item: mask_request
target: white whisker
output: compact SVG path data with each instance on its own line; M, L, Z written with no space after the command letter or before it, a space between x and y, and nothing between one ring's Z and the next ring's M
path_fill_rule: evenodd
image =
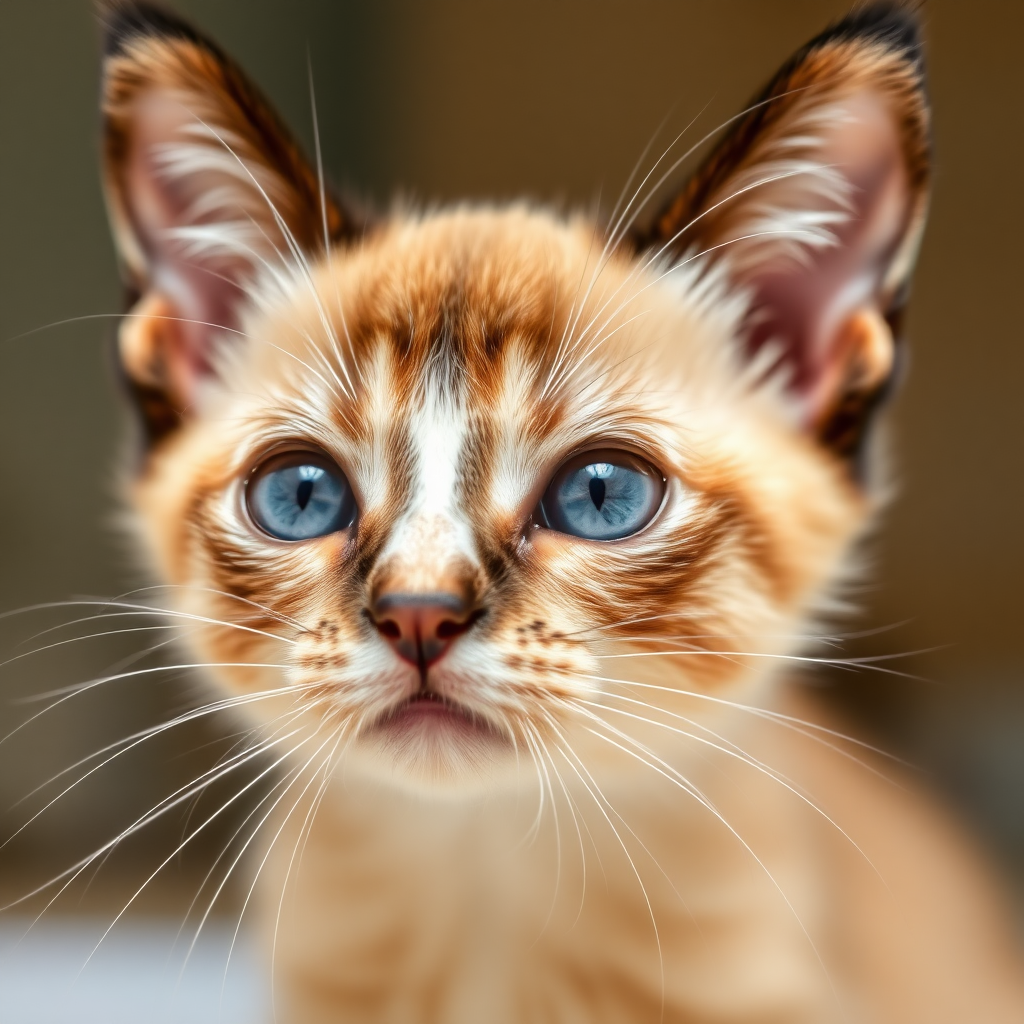
M317 791L314 795L302 824L285 873L275 919L271 952L271 977L273 980L277 945L281 918L285 896L295 861L297 851L302 850L299 854L300 860L305 848L314 819L332 776L332 767L338 747L343 737L343 726L339 726L334 735L335 741L334 745L311 780L296 800L289 817L301 800L319 772L323 771L323 777ZM271 843L271 849L278 838L276 834ZM252 884L254 888L259 874L257 870L257 877ZM224 982L226 982L227 966L224 973ZM282 830L287 822L287 816L282 825ZM242 913L238 920L240 927ZM239 932L236 926L235 938ZM232 950L235 941L233 937Z
M752 705L745 704L699 691L682 689L626 679L593 675L577 675L582 679L595 682L656 690L679 697L696 699L746 712L784 727L811 731L803 734L812 739L820 739L814 733L838 739L884 757L902 766L912 768L913 765L878 747L857 738L804 719ZM851 758L857 763L873 772L893 785L898 785L876 769L833 744L825 743L828 747Z
M105 930L83 964L81 970L85 968L104 940L138 897L155 877L169 864L173 861L184 848L211 823L255 785L289 758L309 740L302 741L293 748L285 753L243 786L239 791L227 800L198 826L168 855L135 892ZM301 730L296 730L285 738L290 738Z
M554 792L544 757L544 745L534 727L523 731L528 742L535 746L539 771L543 774L542 785L546 784L549 793L555 832L556 848L556 871L553 892L545 920L541 927L541 935L545 932L549 924L555 909L561 880L561 867L562 854L560 824Z
M17 807L68 773L84 766L98 757L108 756L87 771L53 798L10 836L0 844L0 850L4 847L48 809L87 778L119 757L150 739L183 725L222 710L233 710L259 701L276 697L291 690L300 691L307 690L307 686L281 687L260 693L227 698L191 710L168 721L147 728L106 746L65 768L30 791L13 804L12 809ZM298 715L304 709L290 714Z
M711 803L700 795L689 781L642 744L596 717L600 724L643 752L643 756L594 729L587 729L596 737L603 740L652 769L698 800L733 836L743 847L765 874L782 898L808 942L833 993L838 1001L838 994L820 951L785 891L762 860L739 833Z
M745 764L774 781L792 794L823 818L841 834L865 860L882 881L886 884L877 868L858 843L825 811L783 774L747 752L701 723L623 695L608 695L642 707L660 712L707 733L713 740L684 729L618 708L612 707L578 697L573 699L574 704L605 710L647 724L663 729L720 752Z
M296 798L268 846L260 863L242 905L232 940L225 969L225 977L230 961L231 955L235 946L243 918L263 868L266 864L278 839L307 791L316 779L320 769L314 772L309 781ZM314 759L333 738L336 742L341 734L342 726L339 727L325 739L303 766L303 772ZM260 824L262 824L284 796L282 792L282 797L277 800ZM329 762L334 750L323 762L325 767Z
M664 958L660 934L652 903L638 869L625 843L605 809L605 804L657 865L657 862L622 817L610 804L589 771L564 737L560 737L561 741L556 747L592 798L618 842L640 887L652 925L659 957L660 985L663 1017L665 993ZM588 778L584 779L580 769ZM573 759L580 765L578 769Z

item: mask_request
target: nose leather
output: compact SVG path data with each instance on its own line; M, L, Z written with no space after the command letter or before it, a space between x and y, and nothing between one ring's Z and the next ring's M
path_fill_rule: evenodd
M384 593L377 598L369 611L371 621L400 657L424 671L443 657L455 638L468 630L477 616L461 596L448 592L426 593Z

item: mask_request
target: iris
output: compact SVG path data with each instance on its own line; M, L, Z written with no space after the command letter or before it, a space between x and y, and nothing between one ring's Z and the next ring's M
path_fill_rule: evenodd
M248 483L246 497L251 516L266 533L281 540L298 541L326 535L351 525L355 515L355 501L345 475L325 455L302 451L275 457L259 468Z
M661 505L665 487L663 478L652 466L630 452L611 450L584 453L563 464L555 474L541 501L539 517L543 525L563 533L590 540L615 540L635 534L651 521Z

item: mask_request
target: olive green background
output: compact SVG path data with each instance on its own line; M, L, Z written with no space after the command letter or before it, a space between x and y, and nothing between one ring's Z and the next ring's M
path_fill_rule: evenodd
M894 410L901 492L876 545L877 584L864 589L862 627L895 626L852 645L857 655L939 649L894 665L926 678L924 683L876 673L837 674L820 685L890 747L918 761L970 813L1010 863L1024 859L1024 653L1020 590L1024 572L1022 478L1021 193L1024 5L993 0L933 0L924 10L935 121L937 185L909 320L912 369ZM789 53L849 6L842 2L783 0L585 0L350 3L339 0L181 0L177 5L246 65L305 141L312 142L306 54L314 71L325 160L334 180L377 202L529 197L561 208L611 204L663 117L675 131L703 110L698 127L707 130L736 111ZM141 583L114 516L123 410L108 351L120 295L98 178L98 28L89 0L1 0L0 28L0 610L83 595L115 595ZM70 793L0 853L0 872L62 861L98 843L224 747L213 726L150 745ZM104 686L71 699L0 745L0 808L10 805L43 779L94 748L187 706L190 685L176 674ZM0 728L5 732L40 709L24 697L96 675L150 634L128 634L116 640L67 645L0 667ZM71 613L35 611L0 621L0 661L67 635L54 634L16 646ZM140 858L167 839L158 827L132 848ZM7 833L26 817L24 806L10 813Z

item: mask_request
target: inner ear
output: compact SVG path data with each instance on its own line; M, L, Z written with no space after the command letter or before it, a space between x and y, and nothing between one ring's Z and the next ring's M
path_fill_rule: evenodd
M761 252L755 245L746 260L736 261L735 278L750 290L752 301L746 343L752 355L773 342L780 346L779 359L786 361L790 386L800 400L802 421L820 433L847 388L875 388L884 382L892 368L895 342L885 317L898 297L887 275L908 231L914 204L900 143L892 117L878 96L866 91L850 96L836 112L842 122L823 134L819 151L820 167L794 173L835 175L832 218L828 207L770 211L761 216L770 223L760 230L784 232L780 239L796 244L773 244L769 235ZM756 213L749 227L758 231Z
M872 410L887 389L896 361L897 323L924 223L929 177L928 113L916 25L909 14L878 4L825 31L789 61L656 222L643 244L721 271L749 300L743 340L746 352L772 377L782 377L801 426L844 456L856 451Z
M147 3L119 3L107 7L103 99L105 126L105 179L112 227L129 288L140 298L120 330L119 349L124 372L137 388L166 403L159 422L168 423L167 408L181 416L196 399L203 380L215 373L219 348L238 340L239 309L251 298L251 285L257 278L285 280L309 257L349 234L352 225L266 101L231 60L189 26Z

